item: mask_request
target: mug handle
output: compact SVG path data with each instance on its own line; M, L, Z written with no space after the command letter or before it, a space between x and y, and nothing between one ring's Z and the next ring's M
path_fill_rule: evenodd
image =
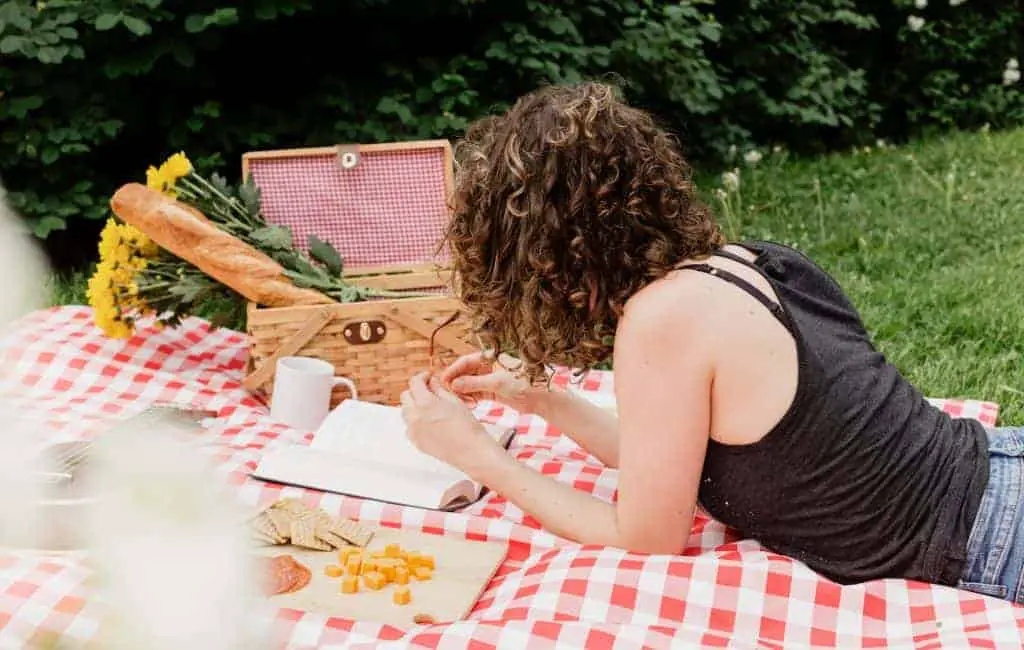
M342 377L334 377L332 385L335 387L339 385L345 385L351 394L351 398L354 400L358 400L358 393L354 382L348 378Z

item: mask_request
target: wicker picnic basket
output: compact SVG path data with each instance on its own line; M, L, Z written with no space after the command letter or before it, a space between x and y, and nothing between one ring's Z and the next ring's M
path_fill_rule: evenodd
M277 358L293 355L317 357L334 364L336 374L354 380L361 400L396 405L412 374L476 349L469 338L463 307L450 291L451 274L445 259L436 255L445 222L450 216L449 198L453 184L451 148L446 140L424 141L250 152L243 156L243 177L251 177L260 190L264 215L269 223L291 228L297 246L304 249L311 234L332 244L346 261L343 277L363 287L432 294L425 297L382 298L352 303L275 308L249 303L246 327L251 341L249 372L243 384L249 389L271 397ZM348 396L345 388L338 388L332 398L332 407Z

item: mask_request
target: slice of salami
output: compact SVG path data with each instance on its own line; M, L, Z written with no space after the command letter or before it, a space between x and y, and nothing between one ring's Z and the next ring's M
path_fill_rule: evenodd
M292 559L293 565L292 574L295 579L287 593L290 593L298 591L306 587L311 580L311 570L305 566Z
M264 589L264 593L269 596L295 592L305 587L311 581L311 570L299 563L291 555L278 555L271 558L265 558L262 565L262 573Z

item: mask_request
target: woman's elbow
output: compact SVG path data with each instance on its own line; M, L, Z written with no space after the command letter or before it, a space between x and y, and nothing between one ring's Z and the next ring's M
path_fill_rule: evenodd
M688 532L682 535L665 535L663 530L646 534L625 534L619 535L622 539L621 547L625 550L636 553L654 555L681 555L688 543Z

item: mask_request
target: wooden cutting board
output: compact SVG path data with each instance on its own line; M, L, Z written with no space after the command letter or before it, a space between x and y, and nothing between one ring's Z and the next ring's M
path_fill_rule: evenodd
M256 551L265 556L288 554L311 570L311 583L298 592L271 596L268 600L272 605L354 620L376 622L404 628L414 626L423 614L437 624L465 619L505 558L507 549L504 544L465 540L378 527L366 551L381 551L386 544L397 543L405 550L416 551L435 556L435 568L432 579L424 582L410 580L411 602L406 605L395 605L392 601L394 585L388 585L379 591L368 590L361 579L359 593L345 594L340 593L341 579L326 576L325 567L339 564L337 551L323 552L287 545L262 547Z

